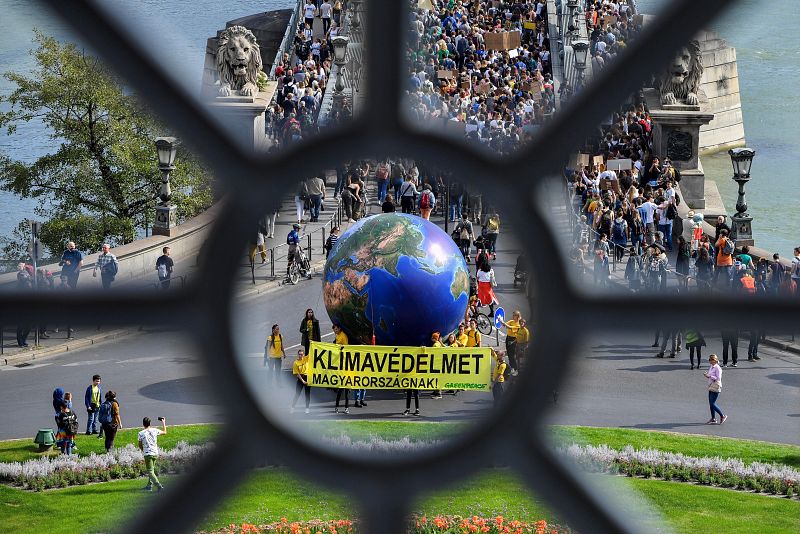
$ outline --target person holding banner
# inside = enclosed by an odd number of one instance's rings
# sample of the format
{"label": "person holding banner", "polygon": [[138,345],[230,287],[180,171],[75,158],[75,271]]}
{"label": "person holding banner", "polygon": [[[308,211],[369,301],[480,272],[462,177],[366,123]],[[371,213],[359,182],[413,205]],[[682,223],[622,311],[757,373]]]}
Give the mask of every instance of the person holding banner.
{"label": "person holding banner", "polygon": [[307,378],[307,372],[309,361],[309,357],[303,349],[298,349],[297,358],[293,364],[292,369],[293,374],[297,379],[295,395],[290,410],[292,414],[297,401],[302,391],[305,390],[305,414],[310,414],[310,387]]}
{"label": "person holding banner", "polygon": [[310,354],[310,341],[321,341],[320,329],[318,320],[315,318],[313,309],[307,309],[304,317],[301,321],[299,331],[303,337],[301,342],[304,348],[305,354]]}
{"label": "person holding banner", "polygon": [[[440,340],[441,334],[438,332],[433,332],[431,338],[431,347],[443,347],[444,345]],[[431,399],[442,399],[442,394],[441,390],[434,390],[431,394]],[[410,407],[411,389],[407,392],[406,411],[404,415],[407,415]],[[415,389],[413,392],[418,405],[418,392]],[[420,415],[417,413],[415,413],[415,415]],[[417,411],[418,413],[418,406],[417,407]]]}
{"label": "person holding banner", "polygon": [[492,391],[495,408],[501,400],[504,390],[505,372],[507,365],[504,360],[503,355],[503,351],[496,351],[492,350],[492,355],[495,359],[495,366],[492,379]]}
{"label": "person holding banner", "polygon": [[[347,335],[338,324],[333,324],[332,328],[335,335],[335,339],[334,343],[343,347],[344,346],[349,344],[349,340]],[[337,388],[335,407],[334,413],[339,413],[339,405],[342,393],[344,393],[345,401],[345,406],[344,413],[349,415],[349,389],[343,388]]]}

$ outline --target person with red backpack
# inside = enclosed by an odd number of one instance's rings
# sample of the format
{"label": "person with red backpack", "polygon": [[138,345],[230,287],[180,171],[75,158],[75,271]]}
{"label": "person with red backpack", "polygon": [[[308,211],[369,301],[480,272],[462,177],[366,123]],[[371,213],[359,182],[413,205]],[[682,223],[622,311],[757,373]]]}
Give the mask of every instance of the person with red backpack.
{"label": "person with red backpack", "polygon": [[429,220],[431,212],[435,208],[436,200],[429,184],[425,183],[422,190],[419,201],[420,216],[424,219]]}

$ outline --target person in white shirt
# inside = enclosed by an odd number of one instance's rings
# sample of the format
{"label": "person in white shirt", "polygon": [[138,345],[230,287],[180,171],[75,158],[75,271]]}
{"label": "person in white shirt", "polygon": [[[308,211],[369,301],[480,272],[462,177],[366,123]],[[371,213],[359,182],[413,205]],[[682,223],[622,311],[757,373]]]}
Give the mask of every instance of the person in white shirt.
{"label": "person in white shirt", "polygon": [[138,447],[143,452],[148,478],[148,483],[144,490],[151,491],[154,485],[160,492],[163,488],[156,474],[156,461],[159,454],[157,440],[158,435],[167,435],[167,430],[165,418],[158,417],[162,424],[162,429],[152,428],[150,417],[143,417],[143,429],[138,434]]}

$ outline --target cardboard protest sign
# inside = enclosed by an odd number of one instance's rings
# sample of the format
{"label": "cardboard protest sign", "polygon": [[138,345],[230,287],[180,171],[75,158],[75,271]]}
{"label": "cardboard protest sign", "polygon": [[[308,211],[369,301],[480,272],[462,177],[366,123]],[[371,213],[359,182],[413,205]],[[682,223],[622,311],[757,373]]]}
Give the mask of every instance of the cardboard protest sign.
{"label": "cardboard protest sign", "polygon": [[536,31],[536,23],[533,21],[526,21],[522,24],[524,29],[532,30]]}
{"label": "cardboard protest sign", "polygon": [[513,58],[511,59],[518,57],[519,54],[517,50],[515,49],[511,49],[508,53],[510,58]]}
{"label": "cardboard protest sign", "polygon": [[602,155],[597,155],[599,156],[594,156],[592,161],[593,165],[598,167],[604,163],[604,159]]}
{"label": "cardboard protest sign", "polygon": [[454,78],[454,72],[451,70],[446,70],[442,69],[437,71],[437,78],[440,79],[446,79],[448,80]]}
{"label": "cardboard protest sign", "polygon": [[603,25],[607,27],[616,24],[617,20],[617,17],[613,15],[605,15],[603,18]]}
{"label": "cardboard protest sign", "polygon": [[622,170],[630,170],[632,167],[632,160],[627,158],[622,158],[620,159],[609,159],[607,162],[607,169],[612,170],[618,172]]}
{"label": "cardboard protest sign", "polygon": [[508,50],[519,47],[521,44],[521,35],[519,31],[503,31],[483,34],[487,50]]}
{"label": "cardboard protest sign", "polygon": [[402,347],[342,345],[312,341],[306,369],[309,385],[315,387],[373,389],[456,389],[489,392],[491,388],[492,359],[490,347],[463,348],[459,347]]}

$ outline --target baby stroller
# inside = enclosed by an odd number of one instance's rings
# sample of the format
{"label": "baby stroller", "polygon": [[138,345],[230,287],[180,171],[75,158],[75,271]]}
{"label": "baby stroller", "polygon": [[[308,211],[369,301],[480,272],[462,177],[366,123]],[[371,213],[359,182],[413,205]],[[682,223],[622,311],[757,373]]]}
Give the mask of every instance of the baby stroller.
{"label": "baby stroller", "polygon": [[524,288],[528,280],[527,263],[524,254],[518,256],[515,268],[514,275],[514,282],[513,284],[516,289],[518,283],[522,284]]}

